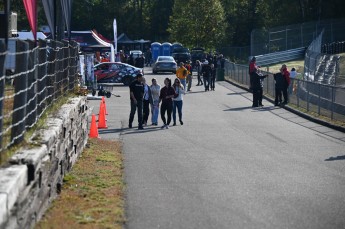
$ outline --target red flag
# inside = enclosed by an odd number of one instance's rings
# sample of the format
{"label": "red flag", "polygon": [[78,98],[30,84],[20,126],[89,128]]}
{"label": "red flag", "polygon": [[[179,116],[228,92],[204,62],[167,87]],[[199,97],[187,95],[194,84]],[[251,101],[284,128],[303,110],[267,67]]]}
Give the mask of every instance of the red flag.
{"label": "red flag", "polygon": [[23,1],[27,15],[32,32],[34,37],[35,41],[37,40],[37,7],[36,0],[23,0]]}

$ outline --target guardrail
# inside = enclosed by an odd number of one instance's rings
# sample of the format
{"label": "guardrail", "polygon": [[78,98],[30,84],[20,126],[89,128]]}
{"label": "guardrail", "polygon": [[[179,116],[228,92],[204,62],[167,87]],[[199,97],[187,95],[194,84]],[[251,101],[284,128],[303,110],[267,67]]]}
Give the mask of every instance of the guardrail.
{"label": "guardrail", "polygon": [[305,54],[306,48],[304,47],[301,48],[293,49],[285,51],[279,52],[270,53],[268,54],[255,56],[257,65],[262,66],[266,66],[283,62],[291,61],[292,60],[303,59]]}

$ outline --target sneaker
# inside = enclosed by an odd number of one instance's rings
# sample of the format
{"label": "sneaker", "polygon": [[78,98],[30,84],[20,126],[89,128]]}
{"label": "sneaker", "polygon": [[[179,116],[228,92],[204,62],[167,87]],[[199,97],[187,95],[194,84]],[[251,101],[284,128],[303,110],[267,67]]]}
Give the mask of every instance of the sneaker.
{"label": "sneaker", "polygon": [[167,126],[165,125],[164,125],[160,128],[163,129]]}
{"label": "sneaker", "polygon": [[183,121],[180,121],[180,124],[183,125]]}
{"label": "sneaker", "polygon": [[175,123],[174,121],[173,126],[176,126],[176,122]]}
{"label": "sneaker", "polygon": [[167,125],[164,126],[166,127],[164,128],[169,129],[169,126]]}
{"label": "sneaker", "polygon": [[141,126],[137,128],[139,129],[137,130],[141,130],[145,129]]}

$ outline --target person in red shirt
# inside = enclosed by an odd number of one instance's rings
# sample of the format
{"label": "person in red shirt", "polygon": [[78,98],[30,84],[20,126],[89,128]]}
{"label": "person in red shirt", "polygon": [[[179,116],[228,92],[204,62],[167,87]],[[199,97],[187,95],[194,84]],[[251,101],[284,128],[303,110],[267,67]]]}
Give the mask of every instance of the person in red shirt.
{"label": "person in red shirt", "polygon": [[284,100],[283,105],[287,104],[288,102],[288,90],[290,83],[290,72],[287,70],[287,66],[284,64],[283,64],[280,70],[285,80],[285,87],[283,89],[283,94]]}

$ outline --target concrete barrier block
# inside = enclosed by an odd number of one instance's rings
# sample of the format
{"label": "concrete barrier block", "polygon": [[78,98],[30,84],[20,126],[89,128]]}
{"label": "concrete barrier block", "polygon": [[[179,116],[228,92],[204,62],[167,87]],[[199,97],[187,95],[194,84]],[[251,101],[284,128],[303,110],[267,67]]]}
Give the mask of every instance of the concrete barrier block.
{"label": "concrete barrier block", "polygon": [[3,193],[0,193],[0,228],[5,228],[4,225],[7,221],[8,219],[7,202],[7,194]]}
{"label": "concrete barrier block", "polygon": [[[26,165],[13,165],[7,168],[1,169],[0,170],[0,194],[3,194],[7,196],[6,199],[6,210],[9,211],[12,209],[18,198],[21,193],[22,189],[23,191],[27,185],[28,181],[28,169]],[[5,206],[3,205],[1,204],[1,206]]]}

